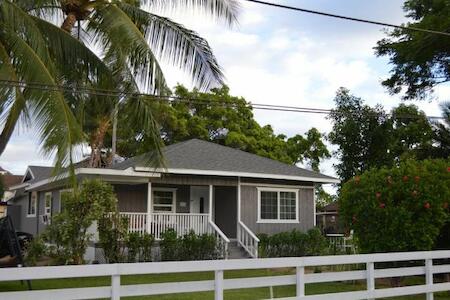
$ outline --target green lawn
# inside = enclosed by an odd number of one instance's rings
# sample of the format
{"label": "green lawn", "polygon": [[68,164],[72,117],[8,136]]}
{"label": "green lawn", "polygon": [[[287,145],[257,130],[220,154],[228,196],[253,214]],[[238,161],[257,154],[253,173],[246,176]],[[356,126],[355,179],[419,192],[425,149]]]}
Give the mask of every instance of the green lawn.
{"label": "green lawn", "polygon": [[[133,284],[155,283],[181,281],[212,280],[215,275],[211,272],[200,272],[196,273],[171,274],[155,275],[125,276],[121,278],[122,285]],[[96,277],[94,278],[66,279],[56,280],[38,280],[32,282],[33,289],[53,289],[83,287],[105,286],[110,284],[110,277]],[[339,283],[311,284],[307,285],[307,294],[314,294],[363,290],[365,286],[363,281],[356,283]],[[257,288],[255,289],[249,289],[231,290],[225,291],[225,299],[230,300],[247,300],[266,299],[270,298],[270,293],[269,288]],[[225,272],[225,278],[236,278],[277,275],[293,274],[291,270],[247,270],[243,271],[231,271]],[[214,298],[212,292],[205,292],[201,293],[179,294],[163,296],[133,297],[128,299],[135,299],[192,300],[208,300]],[[295,286],[273,287],[274,298],[295,296]],[[10,291],[25,290],[27,287],[19,282],[0,282],[0,292],[5,291]],[[435,296],[435,300],[450,300],[450,293],[442,293]],[[399,297],[391,299],[415,299],[413,300],[425,299],[424,295],[419,296]],[[420,278],[412,278],[407,281],[407,284],[419,284],[423,282]],[[388,287],[380,285],[379,288]]]}

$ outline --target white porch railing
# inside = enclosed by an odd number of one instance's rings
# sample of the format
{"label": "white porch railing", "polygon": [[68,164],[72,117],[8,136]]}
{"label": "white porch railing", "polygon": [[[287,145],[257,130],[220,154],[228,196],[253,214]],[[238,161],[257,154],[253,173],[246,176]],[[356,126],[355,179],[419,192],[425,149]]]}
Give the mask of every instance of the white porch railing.
{"label": "white porch railing", "polygon": [[[161,238],[161,234],[170,228],[175,230],[180,236],[188,233],[192,230],[197,234],[201,234],[210,233],[209,216],[208,214],[160,213],[153,213],[149,215],[146,213],[137,213],[121,212],[120,216],[128,218],[128,232],[137,232],[142,233],[147,232],[153,235],[157,240]],[[150,220],[149,224],[147,223],[148,215]]]}
{"label": "white porch railing", "polygon": [[[354,300],[365,299],[374,299],[425,294],[428,300],[433,300],[433,293],[450,290],[450,282],[437,282],[433,279],[435,274],[450,273],[450,264],[438,265],[433,265],[433,259],[450,259],[450,251],[434,251],[432,252],[416,252],[352,255],[312,257],[263,259],[200,261],[178,262],[143,263],[100,265],[9,268],[0,269],[0,281],[10,281],[111,276],[111,284],[106,286],[25,291],[0,292],[0,299],[31,299],[35,300],[60,299],[86,299],[109,298],[117,300],[122,297],[160,295],[214,291],[216,300],[223,300],[224,290],[254,288],[277,286],[296,285],[296,296],[277,299],[323,300],[338,299]],[[215,280],[172,282],[130,285],[121,285],[121,276],[148,274],[203,272],[215,272]],[[366,289],[356,291],[309,295],[305,295],[305,284],[322,283],[353,280],[366,280]],[[224,279],[224,271],[237,270],[286,268],[294,268],[296,274],[288,275]],[[375,280],[380,278],[403,277],[405,276],[425,276],[425,284],[399,287],[376,288]],[[367,267],[363,270],[337,272],[305,273],[305,268],[311,267],[346,264],[363,264]],[[379,269],[375,268],[375,263],[394,262],[397,261],[423,261],[422,266]]]}
{"label": "white porch railing", "polygon": [[241,221],[238,222],[237,232],[237,236],[238,242],[244,249],[252,258],[258,258],[258,250],[260,239]]}
{"label": "white porch railing", "polygon": [[210,234],[214,234],[218,242],[219,249],[224,259],[228,259],[228,248],[230,241],[227,237],[220,229],[215,223],[210,220],[209,219],[208,233]]}

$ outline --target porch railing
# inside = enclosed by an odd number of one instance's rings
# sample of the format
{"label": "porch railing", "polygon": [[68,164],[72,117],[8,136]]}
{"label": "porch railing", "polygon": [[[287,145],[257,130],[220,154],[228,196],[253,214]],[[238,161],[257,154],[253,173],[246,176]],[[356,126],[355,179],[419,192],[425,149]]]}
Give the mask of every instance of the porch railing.
{"label": "porch railing", "polygon": [[238,242],[249,255],[253,258],[258,258],[258,249],[260,240],[259,239],[242,221],[239,221],[238,224],[238,233],[237,231]]}
{"label": "porch railing", "polygon": [[[180,236],[190,232],[192,230],[197,234],[209,233],[209,214],[203,214],[157,213],[152,213],[149,215],[146,213],[137,213],[121,212],[120,216],[128,218],[128,232],[137,232],[142,233],[147,232],[153,235],[156,239],[160,239],[163,232],[170,228],[174,229]],[[150,221],[147,223],[148,215]]]}

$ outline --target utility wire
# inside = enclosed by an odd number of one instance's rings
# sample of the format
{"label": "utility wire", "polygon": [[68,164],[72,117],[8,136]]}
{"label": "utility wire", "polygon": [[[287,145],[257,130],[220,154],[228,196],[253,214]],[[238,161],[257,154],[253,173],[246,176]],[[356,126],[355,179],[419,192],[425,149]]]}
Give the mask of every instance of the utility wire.
{"label": "utility wire", "polygon": [[400,29],[412,31],[416,31],[421,32],[446,36],[450,37],[450,32],[445,32],[415,27],[409,27],[387,23],[376,21],[346,16],[329,13],[296,7],[279,4],[264,1],[256,0],[243,0],[245,1],[259,4],[274,7],[296,11],[324,16],[329,17],[341,19],[349,21],[360,22],[369,24],[382,26]]}
{"label": "utility wire", "polygon": [[[143,93],[122,92],[115,90],[101,89],[77,86],[51,85],[39,83],[28,83],[20,81],[8,80],[0,80],[0,86],[11,86],[15,87],[53,92],[66,92],[76,94],[84,94],[109,97],[122,97],[126,96],[137,97],[150,97],[157,101],[167,102],[171,103],[176,102],[205,105],[212,104],[218,104],[227,107],[233,107],[237,108],[243,106],[236,103],[220,102],[214,100],[196,97],[187,97],[158,95]],[[245,106],[248,106],[258,110],[278,111],[299,113],[320,114],[328,115],[334,112],[332,109],[326,109],[305,107],[289,106],[265,104],[258,103],[246,102]],[[421,118],[415,115],[395,115],[396,118],[409,119]],[[427,116],[427,119],[445,119],[444,117],[434,116]]]}

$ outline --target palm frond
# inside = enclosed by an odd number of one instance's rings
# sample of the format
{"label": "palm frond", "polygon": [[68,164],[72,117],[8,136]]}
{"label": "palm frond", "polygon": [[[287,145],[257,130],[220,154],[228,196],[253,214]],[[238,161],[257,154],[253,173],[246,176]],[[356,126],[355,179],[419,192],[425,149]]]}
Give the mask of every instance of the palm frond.
{"label": "palm frond", "polygon": [[91,17],[87,26],[87,31],[92,34],[94,44],[101,44],[105,50],[105,57],[114,67],[116,74],[122,72],[124,68],[129,68],[130,72],[145,92],[155,93],[159,93],[167,88],[164,76],[160,66],[154,54],[148,44],[142,32],[136,26],[130,18],[116,5],[110,4],[97,9]]}
{"label": "palm frond", "polygon": [[226,21],[230,26],[237,23],[237,20],[240,8],[239,2],[236,0],[142,0],[141,3],[149,7],[158,11],[167,11],[171,12],[182,9],[196,11],[200,11],[215,18]]}
{"label": "palm frond", "polygon": [[131,5],[125,3],[121,3],[117,6],[123,10],[144,34],[147,41],[154,53],[163,60],[186,71],[191,77],[194,84],[202,90],[207,90],[211,88],[223,85],[224,77],[220,67],[207,41],[199,36],[196,32],[192,31],[177,23],[167,18],[150,13]]}

